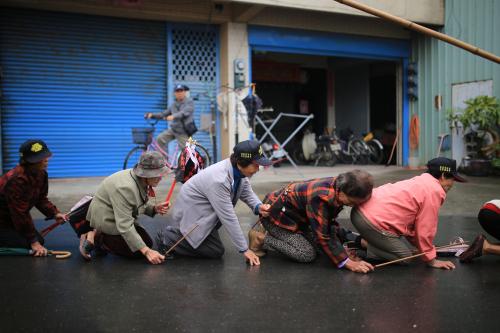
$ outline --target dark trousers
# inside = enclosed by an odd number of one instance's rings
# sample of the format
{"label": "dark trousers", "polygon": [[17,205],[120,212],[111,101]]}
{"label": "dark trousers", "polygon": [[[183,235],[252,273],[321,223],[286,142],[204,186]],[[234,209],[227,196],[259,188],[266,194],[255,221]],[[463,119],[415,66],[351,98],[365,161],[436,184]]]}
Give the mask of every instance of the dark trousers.
{"label": "dark trousers", "polygon": [[[173,251],[176,255],[196,257],[204,258],[217,259],[221,258],[224,255],[225,249],[222,243],[218,232],[218,228],[215,228],[200,245],[197,249],[193,248],[186,239],[179,243]],[[183,236],[179,229],[168,227],[159,232],[158,237],[158,244],[160,253],[164,253],[174,245],[177,241],[183,237]]]}
{"label": "dark trousers", "polygon": [[[21,234],[14,229],[6,228],[0,228],[0,247],[23,248],[31,249],[31,243]],[[43,245],[44,243],[44,238],[36,230],[36,236],[39,243]]]}
{"label": "dark trousers", "polygon": [[481,209],[478,215],[478,219],[481,226],[487,233],[494,237],[498,240],[500,240],[500,214],[490,210],[486,209]]}
{"label": "dark trousers", "polygon": [[[140,251],[132,252],[127,244],[121,235],[110,235],[101,233],[99,237],[99,241],[102,248],[105,251],[115,255],[132,258],[142,258],[143,256]],[[151,248],[153,244],[153,241],[145,229],[140,226],[135,225],[136,230],[140,236],[147,246]]]}

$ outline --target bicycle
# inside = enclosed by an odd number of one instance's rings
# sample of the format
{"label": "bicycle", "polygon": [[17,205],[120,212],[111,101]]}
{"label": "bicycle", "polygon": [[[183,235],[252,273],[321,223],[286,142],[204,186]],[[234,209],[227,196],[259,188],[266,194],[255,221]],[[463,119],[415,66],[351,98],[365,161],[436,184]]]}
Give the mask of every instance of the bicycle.
{"label": "bicycle", "polygon": [[[180,153],[177,144],[173,154],[169,155],[168,152],[161,147],[159,145],[154,137],[155,127],[159,120],[159,119],[154,120],[146,119],[146,121],[151,127],[132,128],[132,133],[133,143],[136,144],[128,153],[123,164],[123,170],[128,169],[133,167],[137,164],[142,153],[149,150],[155,150],[161,153],[165,157],[166,165],[171,169],[176,169]],[[209,166],[211,161],[210,156],[207,149],[195,141],[194,142],[197,151],[203,159],[205,168]]]}

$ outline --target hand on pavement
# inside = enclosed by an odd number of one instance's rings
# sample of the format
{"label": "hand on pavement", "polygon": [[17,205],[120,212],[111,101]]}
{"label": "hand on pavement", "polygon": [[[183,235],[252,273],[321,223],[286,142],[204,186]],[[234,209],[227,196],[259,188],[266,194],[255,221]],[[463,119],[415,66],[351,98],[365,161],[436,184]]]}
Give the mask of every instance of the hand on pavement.
{"label": "hand on pavement", "polygon": [[358,273],[367,273],[374,270],[374,268],[370,263],[363,261],[355,261],[348,259],[348,260],[344,266],[346,268],[350,270],[351,271]]}
{"label": "hand on pavement", "polygon": [[246,259],[250,264],[252,266],[256,265],[260,265],[260,260],[258,256],[251,250],[250,249],[243,253]]}
{"label": "hand on pavement", "polygon": [[455,265],[450,261],[443,261],[435,259],[434,259],[428,263],[429,266],[435,268],[437,268],[449,270],[455,269]]}
{"label": "hand on pavement", "polygon": [[49,251],[38,242],[35,242],[31,244],[31,247],[34,253],[33,252],[33,256],[38,257],[43,256],[47,256]]}
{"label": "hand on pavement", "polygon": [[162,263],[165,259],[165,256],[162,255],[158,252],[152,249],[150,249],[148,248],[145,252],[144,254],[148,261],[152,264],[158,264]]}

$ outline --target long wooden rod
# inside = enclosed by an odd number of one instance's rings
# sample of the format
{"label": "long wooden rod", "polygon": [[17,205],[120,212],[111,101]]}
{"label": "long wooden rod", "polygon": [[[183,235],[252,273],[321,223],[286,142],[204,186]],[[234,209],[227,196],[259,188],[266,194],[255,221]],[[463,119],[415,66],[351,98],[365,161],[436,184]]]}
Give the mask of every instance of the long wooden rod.
{"label": "long wooden rod", "polygon": [[477,55],[497,63],[500,64],[500,57],[477,47],[442,33],[435,31],[413,22],[388,13],[363,4],[350,0],[333,0],[335,1],[368,13],[378,17],[383,18],[412,30],[425,34],[456,46]]}
{"label": "long wooden rod", "polygon": [[[433,251],[429,251],[427,252],[421,253],[397,259],[383,263],[375,265],[374,267],[377,268],[385,266],[415,258],[422,256],[431,252]],[[440,246],[435,248],[436,250],[441,249],[447,248],[467,243],[467,241],[461,243],[447,244],[449,245]]]}

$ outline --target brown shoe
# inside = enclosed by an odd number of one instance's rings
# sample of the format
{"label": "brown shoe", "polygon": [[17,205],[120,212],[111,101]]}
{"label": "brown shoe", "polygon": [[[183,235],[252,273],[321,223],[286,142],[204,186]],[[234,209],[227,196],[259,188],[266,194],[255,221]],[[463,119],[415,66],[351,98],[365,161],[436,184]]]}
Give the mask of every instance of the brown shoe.
{"label": "brown shoe", "polygon": [[473,259],[481,256],[482,255],[483,245],[485,240],[485,236],[483,235],[478,235],[468,249],[459,256],[460,262],[464,263],[468,263],[472,262]]}
{"label": "brown shoe", "polygon": [[265,234],[257,231],[253,229],[251,229],[248,234],[249,240],[249,249],[253,251],[258,257],[262,257],[266,255],[266,253],[262,248],[264,241]]}

